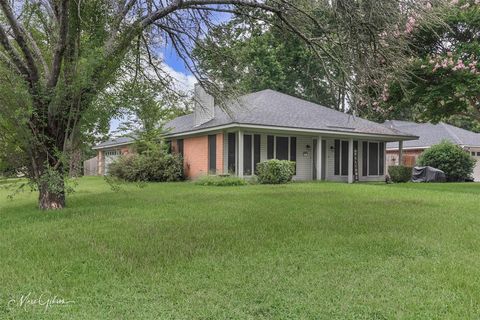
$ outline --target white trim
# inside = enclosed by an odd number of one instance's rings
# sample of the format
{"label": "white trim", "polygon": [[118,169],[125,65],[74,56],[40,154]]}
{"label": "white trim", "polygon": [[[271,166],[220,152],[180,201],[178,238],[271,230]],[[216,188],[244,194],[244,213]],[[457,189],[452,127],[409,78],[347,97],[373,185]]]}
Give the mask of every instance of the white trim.
{"label": "white trim", "polygon": [[285,127],[277,126],[255,125],[236,123],[232,123],[230,124],[217,126],[203,129],[195,130],[191,130],[179,133],[173,134],[166,134],[165,137],[170,138],[181,136],[189,135],[193,135],[210,131],[221,130],[231,128],[258,129],[298,132],[319,134],[323,134],[336,136],[341,135],[349,137],[373,137],[386,139],[385,141],[391,142],[395,142],[401,140],[418,140],[419,136],[401,135],[375,134],[362,132],[349,132],[330,130]]}
{"label": "white trim", "polygon": [[114,148],[119,146],[130,145],[135,143],[135,141],[129,141],[131,142],[126,142],[115,144],[113,144],[105,146],[95,146],[91,148],[94,150],[102,150],[107,149]]}

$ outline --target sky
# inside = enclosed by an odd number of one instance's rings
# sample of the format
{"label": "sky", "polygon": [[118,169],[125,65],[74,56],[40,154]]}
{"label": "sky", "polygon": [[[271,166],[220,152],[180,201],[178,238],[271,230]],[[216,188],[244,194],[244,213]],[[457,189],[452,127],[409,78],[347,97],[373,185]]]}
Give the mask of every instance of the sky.
{"label": "sky", "polygon": [[[170,74],[172,78],[176,80],[176,84],[178,88],[185,92],[192,91],[196,80],[195,78],[185,65],[181,58],[177,54],[174,49],[170,46],[166,46],[161,53],[163,59],[164,67],[163,65],[164,70]],[[217,13],[212,16],[212,20],[217,24],[224,22],[230,19],[232,15],[225,13]],[[110,132],[115,131],[122,120],[123,119],[112,119],[110,123]]]}

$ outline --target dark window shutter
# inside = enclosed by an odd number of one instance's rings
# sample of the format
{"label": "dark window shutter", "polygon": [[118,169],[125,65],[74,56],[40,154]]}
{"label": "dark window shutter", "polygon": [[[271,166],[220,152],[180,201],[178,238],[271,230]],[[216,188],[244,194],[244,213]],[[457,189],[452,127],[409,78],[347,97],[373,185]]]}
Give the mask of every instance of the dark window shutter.
{"label": "dark window shutter", "polygon": [[295,163],[295,170],[294,174],[296,174],[297,163],[296,163],[297,143],[296,137],[291,137],[290,140],[290,161],[296,162]]}
{"label": "dark window shutter", "polygon": [[341,144],[341,153],[342,151],[341,160],[341,164],[342,162],[341,169],[341,174],[344,176],[348,175],[348,169],[349,147],[349,142],[347,141],[342,141]]}
{"label": "dark window shutter", "polygon": [[178,154],[180,154],[183,158],[184,154],[184,140],[182,139],[178,139],[177,142]]}
{"label": "dark window shutter", "polygon": [[369,175],[378,175],[378,158],[379,160],[378,154],[379,144],[377,143],[370,142],[369,145]]}
{"label": "dark window shutter", "polygon": [[289,156],[288,148],[289,138],[287,137],[276,137],[276,156],[275,158],[279,160],[288,160]]}
{"label": "dark window shutter", "polygon": [[236,134],[234,133],[228,133],[228,171],[234,173],[236,170]]}
{"label": "dark window shutter", "polygon": [[340,140],[335,140],[334,145],[334,175],[340,175]]}
{"label": "dark window shutter", "polygon": [[267,159],[273,159],[274,157],[274,136],[269,135],[268,137],[267,135]]}
{"label": "dark window shutter", "polygon": [[261,136],[259,135],[254,135],[254,172],[257,173],[257,165],[260,161],[261,143]]}
{"label": "dark window shutter", "polygon": [[247,175],[251,175],[252,173],[252,136],[250,135],[244,135],[244,174]]}
{"label": "dark window shutter", "polygon": [[385,169],[385,143],[383,142],[381,142],[379,146],[379,175],[384,175]]}
{"label": "dark window shutter", "polygon": [[368,142],[363,142],[362,145],[362,176],[367,176],[368,174]]}
{"label": "dark window shutter", "polygon": [[208,138],[208,151],[209,157],[208,161],[209,165],[208,170],[209,168],[209,173],[215,173],[216,171],[216,135],[209,135]]}

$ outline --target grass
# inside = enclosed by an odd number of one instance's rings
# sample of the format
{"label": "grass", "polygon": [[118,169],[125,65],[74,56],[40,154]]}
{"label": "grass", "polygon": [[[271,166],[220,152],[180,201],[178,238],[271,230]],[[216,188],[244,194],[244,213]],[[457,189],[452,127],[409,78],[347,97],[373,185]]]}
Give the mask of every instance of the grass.
{"label": "grass", "polygon": [[[35,194],[25,193],[10,201],[0,190],[0,319],[389,319],[394,318],[417,319],[474,319],[480,317],[480,184],[443,184],[353,185],[329,183],[301,183],[274,186],[256,185],[223,188],[199,186],[191,183],[149,184],[144,188],[127,185],[121,192],[114,192],[99,178],[85,178],[79,184],[78,191],[69,198],[68,208],[60,212],[40,212],[35,209]],[[20,297],[29,293],[31,298],[56,296],[76,303],[45,308],[34,304],[21,307]]]}

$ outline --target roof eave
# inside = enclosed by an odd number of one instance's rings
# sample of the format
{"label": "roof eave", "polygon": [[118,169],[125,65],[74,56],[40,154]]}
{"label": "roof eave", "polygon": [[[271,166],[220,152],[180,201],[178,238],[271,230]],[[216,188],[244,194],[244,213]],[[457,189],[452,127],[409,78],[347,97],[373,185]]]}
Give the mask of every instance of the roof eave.
{"label": "roof eave", "polygon": [[244,128],[281,130],[298,132],[323,134],[333,134],[335,133],[344,135],[359,136],[381,137],[384,138],[392,138],[392,141],[419,140],[419,136],[407,135],[385,134],[362,132],[344,131],[323,129],[301,128],[284,127],[280,126],[266,125],[257,125],[253,124],[233,122],[228,124],[215,126],[199,129],[194,129],[176,133],[168,134],[165,135],[166,138],[172,138],[197,134],[207,132],[233,128],[239,127]]}

